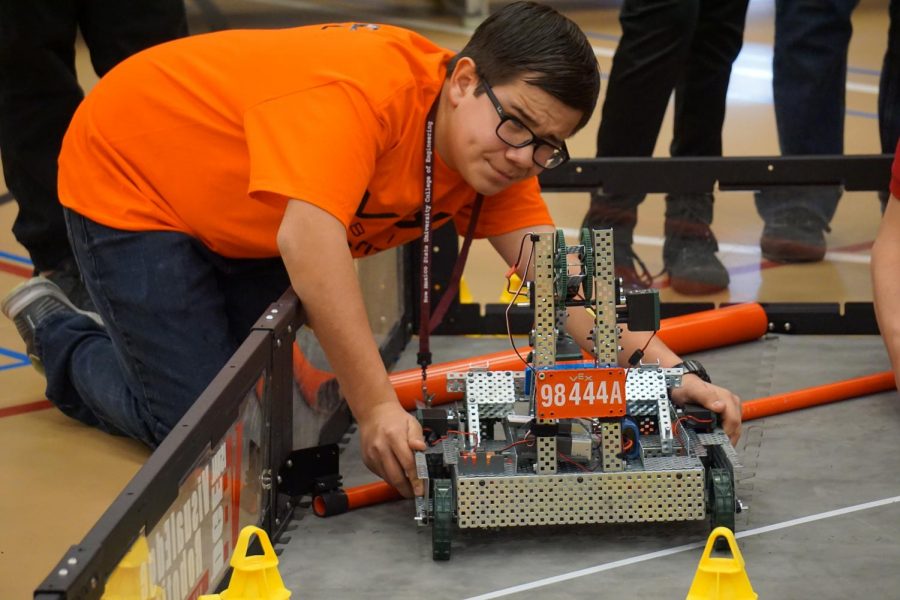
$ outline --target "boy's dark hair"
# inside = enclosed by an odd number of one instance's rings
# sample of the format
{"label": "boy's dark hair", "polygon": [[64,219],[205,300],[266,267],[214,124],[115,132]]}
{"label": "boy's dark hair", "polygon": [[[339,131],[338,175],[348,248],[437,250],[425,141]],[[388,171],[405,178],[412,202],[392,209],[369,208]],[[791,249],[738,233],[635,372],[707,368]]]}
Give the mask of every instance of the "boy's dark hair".
{"label": "boy's dark hair", "polygon": [[[576,130],[581,129],[588,121],[596,104],[600,87],[600,72],[594,52],[585,35],[575,23],[552,8],[532,2],[519,1],[508,5],[490,16],[478,27],[465,47],[448,64],[448,78],[460,58],[469,56],[475,63],[478,74],[492,86],[499,86],[522,77],[525,82],[538,87],[568,106],[581,112],[583,116]],[[480,93],[484,90],[480,85],[476,93]]]}

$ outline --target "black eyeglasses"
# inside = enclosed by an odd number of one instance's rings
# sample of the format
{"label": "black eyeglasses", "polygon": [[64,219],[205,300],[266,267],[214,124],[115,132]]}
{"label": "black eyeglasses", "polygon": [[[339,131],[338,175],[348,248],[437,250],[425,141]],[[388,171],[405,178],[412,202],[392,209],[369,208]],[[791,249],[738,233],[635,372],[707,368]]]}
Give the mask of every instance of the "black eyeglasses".
{"label": "black eyeglasses", "polygon": [[533,162],[544,169],[554,169],[570,159],[565,143],[560,147],[538,137],[519,119],[506,113],[486,80],[482,78],[481,80],[487,95],[501,119],[495,131],[499,139],[508,145],[516,148],[520,148],[530,145],[534,145],[533,156]]}

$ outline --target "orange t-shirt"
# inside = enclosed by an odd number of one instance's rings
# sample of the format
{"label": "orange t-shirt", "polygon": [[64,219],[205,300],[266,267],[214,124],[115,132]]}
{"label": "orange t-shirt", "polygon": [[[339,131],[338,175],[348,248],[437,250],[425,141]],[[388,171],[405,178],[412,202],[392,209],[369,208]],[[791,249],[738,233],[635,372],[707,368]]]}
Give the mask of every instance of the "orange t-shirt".
{"label": "orange t-shirt", "polygon": [[[451,53],[413,32],[389,26],[344,23],[279,30],[236,30],[190,37],[151,48],[124,61],[99,82],[79,108],[66,135],[60,156],[59,193],[62,204],[101,224],[128,231],[175,230],[194,236],[215,252],[230,258],[277,257],[276,233],[289,198],[305,200],[329,212],[345,225],[352,254],[359,257],[421,237],[425,119],[440,90]],[[551,222],[535,177],[485,199],[475,237],[484,237]],[[435,155],[433,221],[435,228],[453,217],[457,231],[465,231],[476,192]]]}

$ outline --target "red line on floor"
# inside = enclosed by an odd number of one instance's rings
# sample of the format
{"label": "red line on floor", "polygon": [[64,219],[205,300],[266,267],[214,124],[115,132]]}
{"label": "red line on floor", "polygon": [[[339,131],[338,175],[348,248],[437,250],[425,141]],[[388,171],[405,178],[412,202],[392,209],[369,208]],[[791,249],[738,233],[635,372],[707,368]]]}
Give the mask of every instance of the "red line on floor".
{"label": "red line on floor", "polygon": [[0,271],[1,271],[25,278],[31,278],[33,275],[33,270],[27,267],[23,267],[16,265],[0,261]]}
{"label": "red line on floor", "polygon": [[[758,263],[754,262],[741,265],[728,269],[728,273],[733,276],[780,267],[788,266],[792,264],[815,264],[813,263],[780,263],[764,259],[760,259]],[[871,250],[874,241],[867,241],[830,249],[830,251],[851,253]],[[668,278],[663,279],[659,278],[653,282],[652,288],[659,289],[665,289],[671,286]]]}
{"label": "red line on floor", "polygon": [[33,402],[0,409],[0,418],[3,418],[52,408],[53,404],[47,400]]}
{"label": "red line on floor", "polygon": [[856,252],[866,250],[871,250],[871,249],[875,241],[869,241],[845,246],[834,249],[834,251],[847,252]]}
{"label": "red line on floor", "polygon": [[[748,273],[779,267],[789,266],[793,264],[816,264],[814,263],[782,263],[771,261],[764,259],[760,259],[759,263],[749,263],[728,269],[729,275],[742,275]],[[872,241],[867,241],[835,248],[830,248],[829,251],[853,253],[870,250],[874,242]]]}

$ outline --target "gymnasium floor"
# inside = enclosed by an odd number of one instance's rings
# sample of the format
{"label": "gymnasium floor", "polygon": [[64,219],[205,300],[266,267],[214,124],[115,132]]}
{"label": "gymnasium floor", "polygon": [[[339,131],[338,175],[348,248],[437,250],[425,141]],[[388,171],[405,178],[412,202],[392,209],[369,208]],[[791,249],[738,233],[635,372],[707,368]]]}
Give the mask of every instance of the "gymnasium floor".
{"label": "gymnasium floor", "polygon": [[[147,451],[136,443],[106,436],[65,418],[44,400],[42,378],[27,365],[23,346],[12,323],[0,319],[0,508],[0,598],[26,598],[67,548],[80,539],[147,457]],[[883,473],[896,473],[897,464],[881,464],[874,456],[893,456],[889,423],[898,417],[894,393],[814,412],[772,425],[775,437],[745,438],[738,450],[756,451],[762,464],[805,464],[804,469],[790,475],[814,490],[809,497],[795,481],[781,494],[780,470],[766,471],[772,496],[755,493],[753,500],[764,505],[760,520],[744,523],[747,528],[898,495],[895,482]],[[813,265],[779,266],[760,261],[758,239],[762,226],[748,192],[718,194],[714,226],[732,281],[730,289],[703,301],[871,301],[867,255],[880,217],[875,193],[846,193],[832,224],[827,261]],[[230,27],[271,27],[344,20],[391,21],[417,29],[450,48],[461,48],[468,32],[454,17],[430,14],[435,2],[408,0],[398,1],[200,0],[188,2],[192,32],[199,33],[222,21]],[[772,0],[751,0],[744,47],[732,77],[724,136],[726,156],[775,155],[778,151],[771,97]],[[863,0],[853,17],[855,33],[850,48],[845,146],[847,154],[870,154],[879,152],[876,117],[878,76],[886,42],[888,0]],[[794,350],[788,346],[777,362],[743,358],[721,364],[725,377],[746,398],[763,395],[753,382],[777,380],[768,394],[835,378],[844,372],[845,355],[866,356],[844,376],[887,369],[880,342],[873,338],[844,343],[840,340],[827,342],[834,350],[798,369],[779,370],[781,361],[791,364]],[[789,551],[798,554],[824,552],[852,534],[856,550],[887,557],[874,564],[898,564],[897,530],[880,531],[874,516],[858,531],[858,519],[835,531],[818,529]],[[580,0],[551,3],[577,21],[590,36],[603,72],[607,75],[619,33],[616,2]],[[496,302],[501,292],[505,268],[484,242],[475,242],[465,278],[475,302]],[[26,254],[9,233],[16,211],[15,202],[0,203],[0,292],[5,293],[30,273]],[[636,250],[654,273],[661,269],[663,205],[661,196],[650,196],[640,209]],[[865,470],[850,461],[841,465],[865,479],[837,478],[840,485],[816,487],[819,470],[833,470],[835,464],[814,451],[816,444],[859,450],[871,457]],[[587,207],[587,194],[551,194],[547,198],[557,225],[575,232]],[[582,543],[577,535],[559,542],[515,537],[500,542],[505,557],[524,545],[535,561],[542,550],[557,555],[561,546]],[[297,583],[298,597],[328,597],[325,581],[311,583],[303,562],[287,581]],[[589,125],[568,144],[574,157],[593,156],[599,109]],[[696,531],[680,531],[672,540],[642,540],[634,555],[697,540]],[[878,436],[856,431],[842,443],[843,428],[829,429],[830,420],[878,424]],[[413,527],[409,511],[396,505],[379,509],[392,529]],[[448,597],[482,594],[495,588],[489,584],[444,587],[429,594]],[[498,586],[519,584],[562,571],[550,565],[532,573],[508,574]],[[674,597],[687,593],[680,580],[661,579],[654,593]],[[95,82],[83,47],[77,60],[84,87],[90,88]],[[671,118],[667,117],[657,144],[657,155],[665,156],[671,136]],[[592,566],[617,554],[607,547],[609,554],[586,556],[570,565]],[[662,301],[697,300],[677,296],[662,279],[659,283]],[[818,596],[845,598],[847,589],[823,587]],[[778,564],[778,553],[769,545],[754,553]],[[822,345],[816,340],[796,351],[815,357]],[[800,449],[783,437],[790,431],[803,431]],[[483,562],[492,557],[480,538],[473,542]],[[897,524],[896,508],[883,508],[881,517]],[[751,577],[765,582],[770,566],[755,572],[750,562]],[[301,521],[301,531],[312,535],[324,528]],[[353,521],[327,527],[328,531],[354,530]],[[763,597],[809,597],[799,593],[783,595],[773,588]],[[682,559],[686,569],[696,564],[697,550]],[[417,558],[422,548],[408,550],[396,560]],[[871,588],[874,597],[890,597],[886,587]],[[419,582],[435,572],[427,563],[419,574]],[[597,589],[607,585],[607,580],[589,578]],[[716,353],[703,360],[715,365]],[[808,465],[793,459],[817,459]],[[356,472],[362,483],[371,476]]]}

